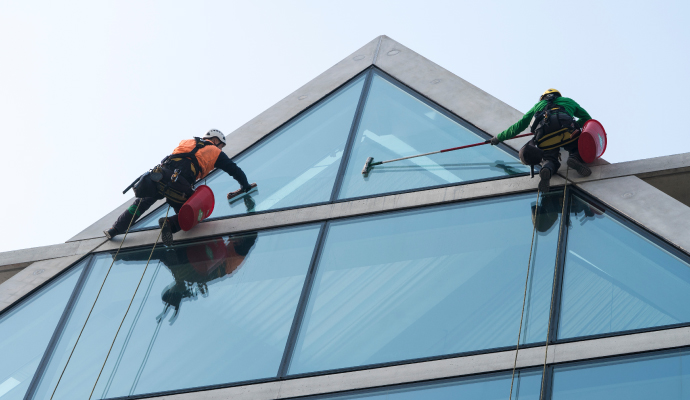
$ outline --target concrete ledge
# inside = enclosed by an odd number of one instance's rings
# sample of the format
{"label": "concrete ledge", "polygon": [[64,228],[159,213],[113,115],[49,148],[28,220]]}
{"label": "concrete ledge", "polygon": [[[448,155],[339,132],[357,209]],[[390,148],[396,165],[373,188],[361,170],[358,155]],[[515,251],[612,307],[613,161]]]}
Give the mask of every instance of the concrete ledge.
{"label": "concrete ledge", "polygon": [[6,281],[17,273],[31,264],[33,262],[23,262],[25,263],[12,264],[10,265],[0,266],[0,284]]}
{"label": "concrete ledge", "polygon": [[[119,215],[127,209],[131,205],[135,198],[131,198],[120,206],[103,217],[67,241],[68,243],[71,242],[93,239],[98,239],[105,241],[106,239],[103,231],[111,227]],[[166,201],[162,200],[159,200],[151,206],[151,208],[142,214],[142,218],[154,211]]]}
{"label": "concrete ledge", "polygon": [[690,220],[690,208],[682,203],[635,176],[625,176],[617,178],[580,183],[578,186],[595,197],[608,205],[629,219],[636,222],[686,252],[690,254],[690,231],[688,227]]}
{"label": "concrete ledge", "polygon": [[55,258],[84,254],[88,253],[100,245],[105,241],[105,237],[97,239],[85,240],[81,241],[24,249],[0,253],[0,266],[31,262]]}
{"label": "concrete ledge", "polygon": [[[631,161],[612,164],[598,165],[591,167],[592,173],[589,177],[584,178],[571,174],[572,180],[577,183],[583,182],[587,182],[624,176],[639,175],[644,178],[654,176],[678,172],[685,172],[690,170],[690,152],[681,154]],[[563,173],[564,169],[562,167],[559,172]]]}
{"label": "concrete ledge", "polygon": [[70,256],[35,262],[19,272],[0,285],[0,312],[61,272],[81,258],[83,254]]}
{"label": "concrete ledge", "polygon": [[[304,378],[288,379],[282,381],[158,397],[154,399],[179,400],[219,400],[223,399],[244,400],[258,400],[281,399],[378,387],[438,379],[512,370],[515,351],[500,352],[379,368]],[[690,328],[677,328],[667,330],[553,345],[549,346],[547,364],[554,364],[642,352],[675,348],[690,345]],[[518,368],[543,366],[545,350],[544,346],[521,350],[518,354]]]}
{"label": "concrete ledge", "polygon": [[[261,214],[243,216],[202,223],[189,232],[181,232],[175,235],[175,240],[185,240],[248,231],[300,224],[388,211],[398,210],[420,206],[434,205],[464,200],[476,199],[536,190],[539,179],[531,179],[527,176],[475,183],[372,198]],[[149,231],[133,232],[127,236],[123,248],[149,245],[153,244],[159,233],[158,229]],[[113,250],[118,248],[121,240],[120,236],[100,246],[99,251]],[[565,181],[559,177],[553,177],[552,185],[562,185]]]}

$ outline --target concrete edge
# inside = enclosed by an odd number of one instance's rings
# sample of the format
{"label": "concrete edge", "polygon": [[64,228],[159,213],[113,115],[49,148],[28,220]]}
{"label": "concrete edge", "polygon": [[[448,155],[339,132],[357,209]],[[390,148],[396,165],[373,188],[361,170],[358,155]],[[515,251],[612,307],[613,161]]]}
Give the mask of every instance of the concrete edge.
{"label": "concrete edge", "polygon": [[73,255],[34,262],[22,270],[0,285],[0,313],[27,295],[53,278],[82,258],[85,254]]}
{"label": "concrete edge", "polygon": [[[536,190],[539,181],[525,176],[474,183],[405,193],[308,207],[253,215],[247,215],[202,223],[189,232],[181,232],[175,235],[175,240],[187,240],[250,231],[316,222],[424,206],[430,206],[459,201],[492,197]],[[158,236],[158,229],[129,233],[122,248],[152,245]],[[102,251],[114,250],[119,247],[122,239],[118,236],[111,241],[105,243],[97,250]],[[552,185],[563,185],[565,181],[557,176],[552,179]]]}
{"label": "concrete edge", "polygon": [[[573,182],[581,183],[634,175],[639,175],[643,178],[647,177],[684,172],[690,169],[690,152],[679,154],[610,164],[591,166],[592,174],[588,177],[581,177],[574,174],[571,175]],[[560,168],[559,173],[564,174],[564,168]]]}
{"label": "concrete edge", "polygon": [[103,237],[74,242],[70,242],[53,245],[4,252],[0,253],[0,266],[45,260],[83,254],[89,253],[107,240]]}
{"label": "concrete edge", "polygon": [[[180,400],[215,400],[228,399],[241,400],[245,399],[258,400],[282,399],[348,391],[439,379],[512,370],[515,354],[513,350],[500,352],[452,358],[356,371],[303,378],[287,379],[281,381],[156,397],[151,399]],[[551,345],[548,348],[547,364],[555,364],[621,355],[690,346],[690,327],[685,327],[642,333]],[[519,350],[517,368],[535,367],[542,366],[544,361],[545,346]]]}
{"label": "concrete edge", "polygon": [[627,218],[667,241],[686,253],[690,254],[690,231],[686,228],[690,220],[690,208],[684,204],[644,181],[636,176],[624,176],[616,178],[580,183],[577,186]]}

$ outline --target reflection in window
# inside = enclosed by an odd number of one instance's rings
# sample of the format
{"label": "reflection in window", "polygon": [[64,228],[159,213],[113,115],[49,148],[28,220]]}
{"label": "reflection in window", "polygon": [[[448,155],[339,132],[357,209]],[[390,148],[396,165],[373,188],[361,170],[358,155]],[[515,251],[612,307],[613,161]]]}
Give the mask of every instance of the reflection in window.
{"label": "reflection in window", "polygon": [[73,267],[56,280],[42,288],[11,310],[0,317],[0,400],[16,400],[23,399],[25,394],[57,324],[71,295],[79,277],[87,262],[86,260]]}
{"label": "reflection in window", "polygon": [[[415,211],[402,212],[333,223],[329,228],[306,312],[289,371],[293,374],[352,367],[511,346],[515,345],[518,330],[533,227],[531,213],[534,193],[491,200],[470,202]],[[539,226],[531,270],[522,343],[545,341],[558,235],[558,212]],[[555,202],[560,204],[561,194],[554,193]]]}
{"label": "reflection in window", "polygon": [[[320,226],[308,227],[219,238],[165,249],[157,248],[95,388],[94,398],[115,397],[274,377],[277,373]],[[150,249],[120,253],[56,392],[54,399],[88,398],[106,358],[110,346],[146,264]],[[84,289],[49,366],[35,398],[49,398],[112,260],[112,254],[100,254],[97,258]]]}
{"label": "reflection in window", "polygon": [[[364,75],[322,100],[294,121],[281,128],[234,160],[245,173],[250,181],[258,183],[258,191],[228,202],[226,194],[239,188],[235,180],[221,171],[217,171],[208,178],[206,183],[213,189],[216,200],[212,218],[290,207],[329,201],[341,159],[353,120],[364,82]],[[165,215],[165,207],[161,207],[136,225],[137,229],[152,227],[157,227],[157,219]],[[233,141],[232,136],[228,136],[227,141]]]}
{"label": "reflection in window", "polygon": [[626,358],[612,361],[591,363],[568,367],[558,367],[554,368],[552,400],[645,400],[649,399],[680,400],[690,399],[690,355],[686,351],[681,353],[650,355],[632,358]]}
{"label": "reflection in window", "polygon": [[516,159],[496,146],[480,146],[459,151],[416,158],[374,167],[367,178],[363,177],[361,171],[366,159],[371,156],[376,161],[380,161],[470,144],[486,140],[468,128],[445,115],[378,75],[374,75],[343,182],[339,195],[341,199],[484,179],[523,173],[529,170]]}
{"label": "reflection in window", "polygon": [[[489,376],[444,380],[432,383],[407,385],[397,387],[371,390],[361,394],[328,395],[315,397],[309,399],[358,400],[453,400],[457,399],[470,400],[506,400],[510,392],[511,375],[507,374],[494,374]],[[541,388],[541,371],[517,371],[515,375],[514,387],[510,400],[539,400],[539,395]]]}
{"label": "reflection in window", "polygon": [[569,338],[660,326],[690,321],[690,265],[622,224],[616,219],[599,211],[577,196],[573,196],[567,245],[560,320],[558,334],[559,338]]}

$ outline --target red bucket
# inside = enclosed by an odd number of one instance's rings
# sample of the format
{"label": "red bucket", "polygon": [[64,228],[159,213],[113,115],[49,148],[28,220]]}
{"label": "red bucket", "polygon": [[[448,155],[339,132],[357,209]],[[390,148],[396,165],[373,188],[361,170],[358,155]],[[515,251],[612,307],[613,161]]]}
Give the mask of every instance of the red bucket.
{"label": "red bucket", "polygon": [[214,208],[215,201],[213,192],[207,185],[202,185],[197,187],[193,195],[184,203],[179,212],[179,223],[182,230],[187,231],[191,229],[198,223],[210,216]]}
{"label": "red bucket", "polygon": [[590,163],[599,158],[603,155],[607,146],[607,137],[603,126],[597,120],[591,119],[584,123],[584,125],[578,141],[578,148],[580,156],[585,163]]}
{"label": "red bucket", "polygon": [[218,267],[227,257],[227,249],[223,239],[217,239],[212,241],[195,244],[189,246],[186,251],[189,262],[195,271],[205,278]]}

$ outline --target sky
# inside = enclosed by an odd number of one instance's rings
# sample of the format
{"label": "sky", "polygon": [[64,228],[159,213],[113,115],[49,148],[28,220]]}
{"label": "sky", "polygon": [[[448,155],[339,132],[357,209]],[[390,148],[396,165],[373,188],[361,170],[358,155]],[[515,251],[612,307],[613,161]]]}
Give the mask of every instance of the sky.
{"label": "sky", "polygon": [[545,89],[554,87],[580,104],[606,127],[610,141],[604,159],[619,162],[690,152],[684,109],[690,85],[690,1],[592,1],[564,2],[542,1],[380,1],[376,0],[324,1],[61,1],[3,0],[0,6],[0,132],[2,139],[5,182],[0,201],[0,251],[62,243],[131,198],[120,193],[133,179],[155,165],[183,139],[200,135],[213,127],[228,134],[379,35],[388,36],[523,112],[531,108]]}

